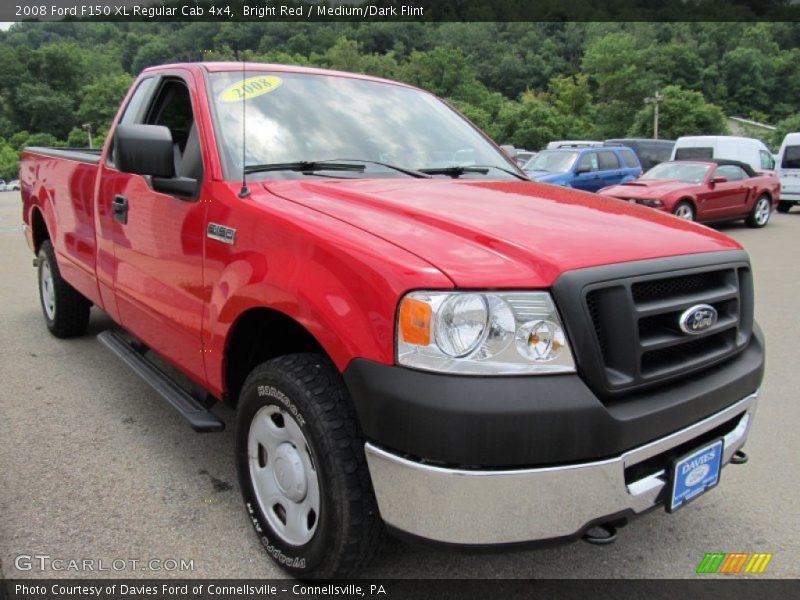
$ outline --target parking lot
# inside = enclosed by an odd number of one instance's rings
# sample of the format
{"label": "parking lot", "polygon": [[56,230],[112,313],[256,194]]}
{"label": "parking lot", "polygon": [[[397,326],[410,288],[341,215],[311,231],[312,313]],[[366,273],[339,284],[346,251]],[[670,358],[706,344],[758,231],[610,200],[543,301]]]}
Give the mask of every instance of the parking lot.
{"label": "parking lot", "polygon": [[[96,341],[95,335],[113,323],[99,311],[93,311],[89,335],[64,342],[50,336],[42,321],[31,254],[22,235],[19,192],[0,193],[0,258],[3,282],[0,294],[0,553],[0,577],[95,576],[140,577],[167,576],[231,578],[283,577],[264,553],[249,524],[239,494],[233,459],[233,413],[224,407],[217,410],[230,426],[221,434],[196,435],[148,386]],[[775,554],[764,576],[791,578],[800,577],[800,545],[797,519],[800,391],[800,318],[795,308],[800,298],[800,209],[776,215],[766,229],[752,230],[739,223],[718,227],[742,243],[752,256],[756,285],[756,316],[767,338],[767,373],[753,431],[746,449],[751,459],[747,465],[725,468],[720,487],[673,516],[658,510],[622,529],[617,543],[604,547],[583,544],[509,552],[471,553],[412,547],[391,539],[365,576],[375,577],[676,578],[692,577],[705,552],[766,552]],[[45,555],[58,560],[127,560],[125,569],[102,572],[59,572],[27,567],[16,559],[20,555]],[[151,561],[191,561],[192,571],[142,570]]]}

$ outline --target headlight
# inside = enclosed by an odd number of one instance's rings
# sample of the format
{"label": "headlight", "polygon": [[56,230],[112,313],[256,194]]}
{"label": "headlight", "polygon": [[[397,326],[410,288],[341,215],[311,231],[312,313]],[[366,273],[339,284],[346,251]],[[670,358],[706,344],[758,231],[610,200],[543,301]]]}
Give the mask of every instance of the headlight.
{"label": "headlight", "polygon": [[664,206],[663,201],[659,199],[638,199],[637,202],[642,205],[655,208],[659,208]]}
{"label": "headlight", "polygon": [[399,364],[418,369],[441,372],[480,375],[512,375],[575,372],[575,366],[563,326],[550,294],[546,292],[413,292],[404,297],[399,306],[397,329],[397,359]]}

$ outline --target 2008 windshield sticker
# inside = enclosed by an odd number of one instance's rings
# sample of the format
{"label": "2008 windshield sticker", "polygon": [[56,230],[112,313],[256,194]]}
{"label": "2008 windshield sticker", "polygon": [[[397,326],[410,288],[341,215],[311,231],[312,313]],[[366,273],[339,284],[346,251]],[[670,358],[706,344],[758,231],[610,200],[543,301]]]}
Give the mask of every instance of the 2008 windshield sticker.
{"label": "2008 windshield sticker", "polygon": [[227,103],[240,102],[244,100],[248,100],[273,91],[282,85],[282,79],[278,77],[269,75],[262,75],[249,78],[231,85],[221,92],[219,96],[220,102]]}

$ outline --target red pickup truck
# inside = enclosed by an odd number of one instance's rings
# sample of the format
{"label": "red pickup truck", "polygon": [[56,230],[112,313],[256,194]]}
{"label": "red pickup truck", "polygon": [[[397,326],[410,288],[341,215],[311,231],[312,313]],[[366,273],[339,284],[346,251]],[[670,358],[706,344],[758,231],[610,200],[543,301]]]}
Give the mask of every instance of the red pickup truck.
{"label": "red pickup truck", "polygon": [[408,85],[351,74],[273,65],[208,63],[171,65],[145,70],[128,93],[101,152],[29,147],[21,165],[24,219],[39,275],[41,305],[49,331],[62,338],[84,334],[93,304],[120,325],[98,337],[198,431],[218,431],[225,425],[211,408],[220,400],[236,407],[236,458],[247,514],[270,557],[296,577],[352,575],[374,554],[385,531],[456,545],[481,546],[557,539],[607,542],[632,518],[660,505],[672,512],[717,484],[722,466],[747,458],[741,450],[749,431],[763,374],[764,340],[753,318],[754,295],[749,257],[734,240],[711,230],[638,205],[529,181],[495,144],[443,101]]}

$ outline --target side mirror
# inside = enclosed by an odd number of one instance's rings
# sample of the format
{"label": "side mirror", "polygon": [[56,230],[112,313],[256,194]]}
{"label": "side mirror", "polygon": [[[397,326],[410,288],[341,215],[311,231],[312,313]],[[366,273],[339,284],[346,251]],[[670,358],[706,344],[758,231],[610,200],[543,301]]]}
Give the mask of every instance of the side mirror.
{"label": "side mirror", "polygon": [[175,151],[171,132],[167,127],[163,126],[136,124],[138,125],[118,125],[115,132],[114,145],[114,158],[117,168],[122,172],[152,177],[151,186],[154,191],[187,198],[196,198],[198,191],[198,180],[189,177],[175,176]]}
{"label": "side mirror", "polygon": [[115,132],[114,145],[114,160],[118,169],[123,172],[128,173],[163,178],[172,178],[175,174],[174,153],[172,136],[170,130],[164,126],[136,124],[138,125],[118,125]]}
{"label": "side mirror", "polygon": [[728,178],[724,176],[715,176],[711,178],[710,183],[711,184],[715,184],[724,183],[728,181]]}
{"label": "side mirror", "polygon": [[585,167],[577,167],[574,174],[579,175],[585,173],[591,172],[591,168],[589,167],[583,166]]}

